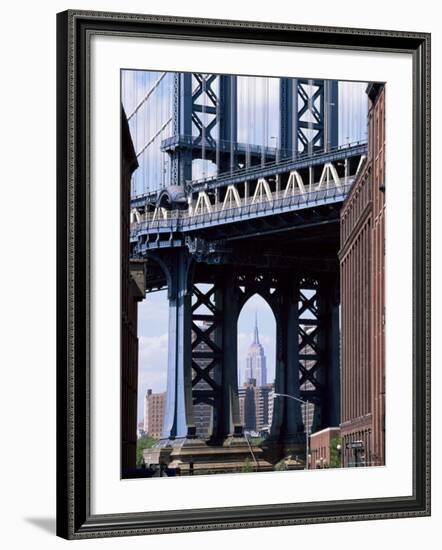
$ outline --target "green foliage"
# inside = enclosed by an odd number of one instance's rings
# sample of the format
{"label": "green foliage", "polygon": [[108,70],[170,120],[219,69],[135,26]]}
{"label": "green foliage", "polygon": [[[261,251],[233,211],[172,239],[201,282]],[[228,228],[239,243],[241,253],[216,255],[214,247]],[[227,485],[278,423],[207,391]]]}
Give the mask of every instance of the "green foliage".
{"label": "green foliage", "polygon": [[253,466],[251,460],[248,458],[246,458],[241,469],[242,472],[252,472],[253,470]]}
{"label": "green foliage", "polygon": [[264,438],[262,437],[251,437],[250,436],[249,441],[252,446],[261,446],[262,442],[263,444]]}
{"label": "green foliage", "polygon": [[275,464],[274,470],[277,471],[284,471],[288,469],[288,467],[285,459],[283,459],[281,460]]}
{"label": "green foliage", "polygon": [[145,449],[153,447],[153,446],[158,440],[148,436],[142,436],[137,440],[136,457],[136,463],[137,467],[142,467],[143,465],[143,460],[142,451]]}
{"label": "green foliage", "polygon": [[337,448],[339,444],[342,451],[342,441],[340,436],[335,436],[330,443],[330,461],[329,468],[337,468],[341,467],[341,451]]}

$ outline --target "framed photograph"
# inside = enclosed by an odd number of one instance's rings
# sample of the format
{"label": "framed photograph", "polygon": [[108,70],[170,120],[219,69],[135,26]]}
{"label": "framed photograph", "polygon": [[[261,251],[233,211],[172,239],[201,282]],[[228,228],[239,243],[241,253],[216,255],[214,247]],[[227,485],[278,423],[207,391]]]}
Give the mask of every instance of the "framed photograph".
{"label": "framed photograph", "polygon": [[58,200],[57,535],[68,539],[421,516],[430,515],[430,35],[419,33],[79,11],[70,10],[57,15],[57,158]]}

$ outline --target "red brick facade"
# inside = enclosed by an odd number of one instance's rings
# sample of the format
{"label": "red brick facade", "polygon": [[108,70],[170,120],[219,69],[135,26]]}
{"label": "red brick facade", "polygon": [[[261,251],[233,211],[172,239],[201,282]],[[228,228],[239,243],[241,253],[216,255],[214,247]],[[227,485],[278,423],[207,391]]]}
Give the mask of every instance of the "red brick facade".
{"label": "red brick facade", "polygon": [[130,189],[131,175],[138,165],[133,147],[125,114],[122,109],[121,126],[122,149],[121,170],[121,313],[121,362],[122,366],[121,407],[121,424],[122,438],[121,461],[123,471],[136,468],[137,416],[138,342],[137,331],[137,320],[138,302],[144,298],[144,283],[141,277],[137,276],[138,269],[144,270],[144,266],[130,265],[129,256],[130,200]]}
{"label": "red brick facade", "polygon": [[166,393],[153,393],[151,389],[148,389],[145,399],[145,407],[144,430],[149,437],[156,439],[160,439],[162,434],[164,413],[166,397]]}
{"label": "red brick facade", "polygon": [[327,468],[331,466],[331,452],[332,440],[340,436],[340,429],[337,427],[332,427],[321,430],[315,433],[310,436],[309,465],[309,469],[316,469]]}
{"label": "red brick facade", "polygon": [[369,134],[368,157],[341,211],[341,247],[339,255],[341,268],[342,357],[341,384],[341,429],[343,441],[344,466],[381,465],[385,463],[385,435],[384,431],[385,393],[384,291],[385,217],[385,184],[384,175],[385,127],[384,120],[385,90],[382,85],[369,85]]}

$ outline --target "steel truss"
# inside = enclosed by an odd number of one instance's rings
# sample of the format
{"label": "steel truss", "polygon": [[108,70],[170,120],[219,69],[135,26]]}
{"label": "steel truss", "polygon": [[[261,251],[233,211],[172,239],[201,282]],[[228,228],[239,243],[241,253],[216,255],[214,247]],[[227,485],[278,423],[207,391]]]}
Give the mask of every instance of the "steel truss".
{"label": "steel truss", "polygon": [[[172,286],[169,291],[171,327],[177,332],[169,335],[169,367],[168,384],[167,409],[171,419],[165,425],[163,438],[192,437],[199,436],[215,441],[242,433],[239,411],[237,379],[237,321],[243,307],[253,295],[258,294],[268,303],[275,317],[277,330],[275,392],[298,396],[310,402],[314,408],[313,418],[307,418],[308,411],[302,411],[298,404],[279,399],[275,402],[271,437],[279,441],[288,440],[301,443],[305,437],[304,426],[307,421],[311,423],[311,429],[316,430],[339,421],[339,371],[338,294],[336,273],[301,276],[292,269],[267,269],[248,267],[240,268],[227,265],[198,264],[188,253],[182,252],[178,264],[170,252],[162,257],[160,264],[166,269],[172,269],[166,278]],[[178,274],[173,276],[173,270],[178,270]]]}

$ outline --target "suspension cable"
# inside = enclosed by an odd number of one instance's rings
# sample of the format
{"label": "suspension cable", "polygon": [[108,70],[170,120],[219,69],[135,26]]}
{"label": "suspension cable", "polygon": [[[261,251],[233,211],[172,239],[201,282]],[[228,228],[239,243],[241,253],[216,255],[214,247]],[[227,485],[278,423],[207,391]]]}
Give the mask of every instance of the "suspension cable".
{"label": "suspension cable", "polygon": [[230,172],[233,172],[234,166],[234,129],[233,125],[234,119],[234,99],[236,100],[236,93],[234,98],[234,93],[233,76],[230,76],[229,80],[230,86]]}
{"label": "suspension cable", "polygon": [[170,117],[161,127],[156,133],[143,147],[136,155],[138,157],[156,140],[172,121],[172,117]]}
{"label": "suspension cable", "polygon": [[220,148],[221,132],[220,109],[221,85],[221,75],[218,75],[217,80],[216,106],[216,118],[217,130],[216,151],[215,156],[217,176],[220,174]]}
{"label": "suspension cable", "polygon": [[167,75],[167,71],[161,74],[161,75],[151,88],[149,90],[147,93],[141,100],[137,105],[133,112],[127,117],[128,121],[135,115],[142,106],[149,98],[152,94],[158,87],[161,82],[165,77]]}
{"label": "suspension cable", "polygon": [[[308,107],[307,111],[308,115],[308,126],[309,134],[307,138],[308,140],[308,151],[309,155],[312,155],[313,149],[313,118],[312,114],[313,106],[313,81],[311,78],[308,82]],[[324,140],[324,135],[323,138]]]}
{"label": "suspension cable", "polygon": [[201,79],[202,101],[201,114],[202,126],[201,130],[202,144],[202,172],[204,178],[206,175],[206,122],[207,124],[206,115],[206,89],[207,83],[206,78],[206,74],[201,73]]}

